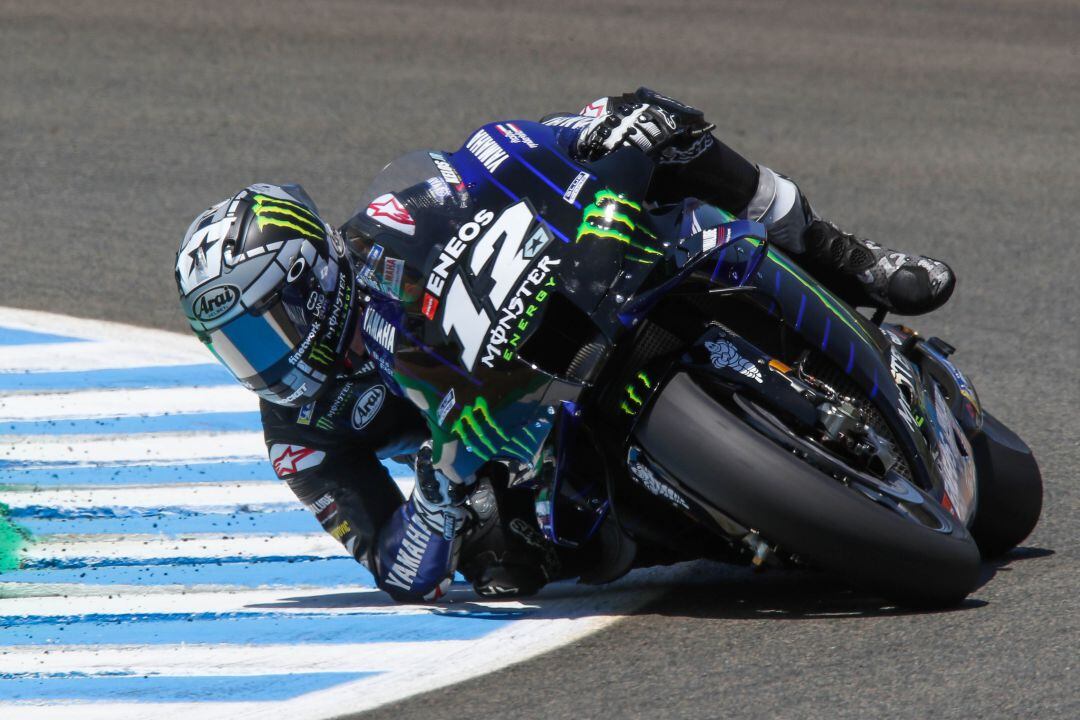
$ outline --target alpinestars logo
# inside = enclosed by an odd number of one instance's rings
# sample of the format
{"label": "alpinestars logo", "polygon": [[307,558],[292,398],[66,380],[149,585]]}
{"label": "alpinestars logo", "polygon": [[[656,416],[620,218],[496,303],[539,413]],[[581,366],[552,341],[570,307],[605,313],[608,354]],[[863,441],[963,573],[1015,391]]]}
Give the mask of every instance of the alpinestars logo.
{"label": "alpinestars logo", "polygon": [[602,97],[586,105],[579,113],[580,115],[592,118],[597,118],[607,114],[608,98],[606,97]]}
{"label": "alpinestars logo", "polygon": [[366,214],[382,224],[411,236],[415,234],[415,222],[406,208],[391,192],[378,197],[369,204],[366,210]]}
{"label": "alpinestars logo", "polygon": [[483,130],[479,130],[467,143],[466,147],[492,175],[508,157],[507,152],[501,148],[493,137]]}
{"label": "alpinestars logo", "polygon": [[279,478],[284,478],[318,465],[325,459],[325,453],[314,449],[296,445],[275,444],[270,447],[269,455],[274,469]]}

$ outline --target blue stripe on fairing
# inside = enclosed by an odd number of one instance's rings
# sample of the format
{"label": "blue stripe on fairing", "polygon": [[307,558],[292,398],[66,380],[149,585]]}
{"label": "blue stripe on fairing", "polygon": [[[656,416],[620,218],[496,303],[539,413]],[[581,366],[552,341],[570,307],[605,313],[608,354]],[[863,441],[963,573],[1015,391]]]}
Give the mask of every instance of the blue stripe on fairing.
{"label": "blue stripe on fairing", "polygon": [[125,517],[54,518],[27,517],[18,519],[19,525],[36,535],[65,534],[143,534],[171,536],[198,533],[252,534],[293,533],[306,533],[317,532],[320,528],[313,515],[305,509],[287,511],[254,513],[250,512],[238,512],[229,514],[191,513],[168,515]]}
{"label": "blue stripe on fairing", "polygon": [[0,421],[0,434],[39,435],[127,434],[170,432],[209,432],[254,431],[262,429],[259,412],[217,412],[115,417],[87,419],[60,419],[29,421]]}
{"label": "blue stripe on fairing", "polygon": [[[502,192],[515,202],[519,201],[520,197],[496,179],[471,153],[468,157],[472,159],[474,163],[483,172],[487,175],[487,179],[493,184]],[[571,243],[570,239],[556,227],[537,213],[536,219],[556,235],[565,243]]]}
{"label": "blue stripe on fairing", "polygon": [[237,381],[224,367],[215,363],[202,364],[103,369],[86,371],[34,372],[0,372],[0,391],[6,392],[21,391],[57,391],[103,389],[121,389],[191,387],[234,385]]}
{"label": "blue stripe on fairing", "polygon": [[[5,628],[0,643],[10,648],[38,645],[118,645],[221,644],[235,645],[346,644],[459,640],[475,640],[501,628],[530,613],[515,611],[508,614],[419,612],[401,613],[383,612],[338,614],[324,613],[167,613],[67,616],[0,616],[0,624]],[[393,604],[388,597],[375,594],[389,606]]]}
{"label": "blue stripe on fairing", "polygon": [[[155,485],[233,482],[271,481],[277,479],[268,460],[262,459],[257,461],[225,459],[215,462],[154,465],[126,464],[79,465],[74,463],[38,462],[17,463],[0,460],[0,485],[27,485],[39,487],[80,486]],[[411,478],[414,472],[407,466],[390,461],[383,461],[393,478]]]}
{"label": "blue stripe on fairing", "polygon": [[[262,562],[233,558],[240,561],[215,564],[213,558],[170,558],[176,564],[148,564],[110,565],[75,567],[55,567],[16,570],[0,575],[0,583],[67,583],[87,585],[127,585],[150,586],[177,585],[223,585],[249,588],[318,586],[323,587],[357,586],[374,587],[374,579],[370,572],[352,558],[346,556],[297,561]],[[6,631],[0,637],[0,646],[7,643]]]}
{"label": "blue stripe on fairing", "polygon": [[0,326],[0,345],[48,344],[59,343],[86,342],[81,338],[77,338]]}
{"label": "blue stripe on fairing", "polygon": [[[107,674],[100,675],[64,674],[41,677],[24,677],[0,675],[0,701],[56,701],[165,702],[215,702],[282,701],[349,682],[379,674],[374,672],[319,672],[261,675],[166,676],[138,674],[123,675]],[[162,713],[161,717],[168,717],[171,713]]]}

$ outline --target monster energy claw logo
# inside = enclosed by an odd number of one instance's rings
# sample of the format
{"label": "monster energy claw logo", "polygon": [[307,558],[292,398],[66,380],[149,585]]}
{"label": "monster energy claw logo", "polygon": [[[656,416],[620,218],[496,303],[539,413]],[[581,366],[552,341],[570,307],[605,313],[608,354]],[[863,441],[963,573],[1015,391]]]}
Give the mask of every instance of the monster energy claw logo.
{"label": "monster energy claw logo", "polygon": [[484,461],[490,460],[495,454],[510,455],[530,463],[535,452],[536,438],[524,427],[519,431],[534,444],[531,448],[515,435],[509,437],[492,417],[486,398],[479,397],[474,403],[466,406],[451,428],[451,432],[462,440],[468,450],[474,453]]}
{"label": "monster energy claw logo", "polygon": [[[641,394],[647,394],[652,389],[653,385],[651,380],[646,373],[642,372],[637,373],[634,379],[624,387],[625,399],[620,403],[620,408],[625,414],[633,416],[644,406],[644,401],[639,394],[639,389]],[[636,387],[637,383],[640,383],[640,388]]]}
{"label": "monster energy claw logo", "polygon": [[[597,191],[594,197],[594,202],[584,209],[581,223],[577,229],[576,243],[589,236],[617,241],[647,256],[661,256],[662,252],[650,246],[633,240],[633,232],[638,231],[655,240],[655,235],[632,217],[641,213],[643,206],[609,189]],[[637,260],[648,261],[643,258],[632,258]]]}
{"label": "monster energy claw logo", "polygon": [[325,238],[325,230],[318,218],[305,206],[297,202],[256,194],[254,198],[253,211],[257,225],[260,230],[269,225],[281,227],[294,230],[304,237],[315,240],[321,240]]}

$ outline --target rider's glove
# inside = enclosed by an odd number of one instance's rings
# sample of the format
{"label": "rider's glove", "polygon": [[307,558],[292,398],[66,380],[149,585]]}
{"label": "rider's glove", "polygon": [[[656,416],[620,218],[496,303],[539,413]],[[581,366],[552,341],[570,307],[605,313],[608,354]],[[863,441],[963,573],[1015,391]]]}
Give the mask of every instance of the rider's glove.
{"label": "rider's glove", "polygon": [[613,99],[606,114],[597,118],[582,131],[578,139],[576,149],[579,156],[586,160],[595,160],[621,147],[637,147],[651,157],[659,157],[669,147],[677,147],[690,143],[708,133],[715,126],[706,122],[701,112],[646,88],[641,88],[634,94],[629,94]]}
{"label": "rider's glove", "polygon": [[598,159],[621,147],[636,147],[653,156],[674,141],[678,127],[673,116],[661,108],[643,103],[618,102],[611,112],[596,119],[582,131],[577,144],[577,154],[588,161]]}
{"label": "rider's glove", "polygon": [[416,485],[411,500],[417,514],[431,529],[450,539],[459,535],[470,513],[464,506],[465,501],[469,494],[469,487],[449,480],[446,475],[434,469],[431,460],[431,444],[427,441],[416,454]]}

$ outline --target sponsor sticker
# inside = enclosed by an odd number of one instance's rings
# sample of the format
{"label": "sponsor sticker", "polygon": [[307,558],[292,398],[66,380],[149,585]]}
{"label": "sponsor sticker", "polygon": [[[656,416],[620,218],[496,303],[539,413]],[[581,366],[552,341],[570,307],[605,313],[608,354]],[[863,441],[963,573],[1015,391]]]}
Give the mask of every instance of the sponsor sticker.
{"label": "sponsor sticker", "polygon": [[437,414],[438,424],[441,426],[447,416],[455,406],[456,401],[454,388],[451,388],[441,401],[438,408],[438,416]]}
{"label": "sponsor sticker", "polygon": [[433,152],[429,152],[429,155],[439,172],[443,180],[451,186],[460,186],[462,182],[461,177],[453,167],[447,158],[441,153]]}
{"label": "sponsor sticker", "polygon": [[523,144],[530,148],[535,148],[539,146],[518,126],[512,123],[504,123],[496,125],[496,129],[512,144]]}
{"label": "sponsor sticker", "polygon": [[360,430],[367,426],[377,415],[383,406],[386,395],[386,387],[380,384],[370,388],[359,396],[353,408],[351,421],[352,427],[356,430]]}
{"label": "sponsor sticker", "polygon": [[492,175],[508,157],[507,152],[501,148],[495,139],[484,130],[480,130],[466,143],[466,148]]}
{"label": "sponsor sticker", "polygon": [[372,307],[367,307],[365,314],[363,329],[365,334],[386,351],[392,353],[394,349],[396,337],[396,328]]}
{"label": "sponsor sticker", "polygon": [[752,363],[740,355],[734,344],[722,339],[716,341],[703,343],[710,354],[710,359],[714,367],[731,369],[759,383],[763,383],[763,378],[758,368]]}
{"label": "sponsor sticker", "polygon": [[241,295],[239,287],[232,285],[224,285],[208,290],[198,297],[193,304],[193,310],[196,318],[204,322],[213,320],[226,313],[235,306]]}
{"label": "sponsor sticker", "polygon": [[702,240],[703,252],[707,252],[717,245],[717,240],[718,232],[717,228],[710,228],[702,232]]}
{"label": "sponsor sticker", "polygon": [[439,305],[439,300],[429,292],[425,292],[422,302],[421,309],[424,316],[431,320],[433,320]]}
{"label": "sponsor sticker", "polygon": [[311,402],[301,407],[297,419],[296,424],[303,425],[310,425],[313,414],[315,403]]}
{"label": "sponsor sticker", "polygon": [[366,209],[366,214],[382,224],[411,236],[415,234],[415,222],[406,208],[392,193],[386,193],[373,200]]}
{"label": "sponsor sticker", "polygon": [[582,171],[574,179],[563,195],[563,198],[567,203],[574,204],[584,185],[589,177],[589,173]]}
{"label": "sponsor sticker", "polygon": [[690,509],[687,501],[676,491],[668,485],[657,478],[654,472],[647,466],[639,462],[629,463],[630,476],[651,493],[685,509]]}
{"label": "sponsor sticker", "polygon": [[284,444],[273,444],[270,449],[269,453],[273,467],[279,478],[284,478],[319,465],[325,457],[324,452],[298,445]]}
{"label": "sponsor sticker", "polygon": [[428,278],[426,287],[427,291],[424,300],[424,314],[431,320],[438,305],[436,300],[431,308],[431,315],[427,314],[428,297],[437,298],[441,297],[447,280],[451,272],[464,252],[480,233],[481,229],[490,224],[495,216],[491,210],[481,210],[476,213],[471,221],[463,224],[442,249]]}
{"label": "sponsor sticker", "polygon": [[405,265],[404,261],[400,259],[387,256],[384,261],[382,276],[383,282],[392,295],[396,297],[400,297],[400,293]]}

